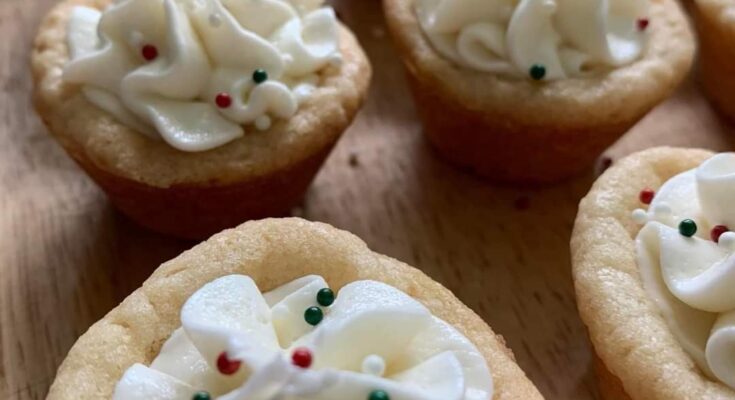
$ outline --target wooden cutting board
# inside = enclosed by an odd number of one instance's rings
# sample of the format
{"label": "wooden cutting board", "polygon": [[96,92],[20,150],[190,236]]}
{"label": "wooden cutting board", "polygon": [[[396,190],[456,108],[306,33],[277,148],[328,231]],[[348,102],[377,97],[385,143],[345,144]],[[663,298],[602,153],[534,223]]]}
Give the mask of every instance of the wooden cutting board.
{"label": "wooden cutting board", "polygon": [[[335,6],[344,21],[356,31],[373,62],[375,74],[369,101],[356,122],[340,142],[295,215],[336,225],[362,237],[373,249],[415,265],[451,289],[507,340],[521,366],[549,399],[597,399],[589,342],[577,314],[571,277],[568,244],[578,202],[594,181],[594,172],[559,186],[534,190],[492,186],[439,161],[424,141],[398,60],[384,26],[380,4],[377,0],[336,0]],[[115,212],[98,189],[48,136],[30,104],[29,48],[40,19],[54,0],[0,0],[0,135],[0,398],[43,399],[57,368],[76,338],[133,290],[161,263],[195,244],[146,232]],[[735,136],[713,113],[695,83],[690,82],[605,154],[614,160],[635,150],[662,144],[730,149]]]}

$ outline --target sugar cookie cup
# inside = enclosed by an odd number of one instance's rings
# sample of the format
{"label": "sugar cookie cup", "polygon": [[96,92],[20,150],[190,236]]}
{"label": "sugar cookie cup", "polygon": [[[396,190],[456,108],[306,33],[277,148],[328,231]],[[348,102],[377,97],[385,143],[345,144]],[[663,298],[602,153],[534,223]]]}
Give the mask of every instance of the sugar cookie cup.
{"label": "sugar cookie cup", "polygon": [[[707,375],[697,364],[678,337],[666,318],[663,309],[651,294],[638,257],[636,239],[642,228],[633,218],[634,211],[651,200],[641,189],[656,191],[671,178],[697,167],[712,156],[711,152],[695,149],[681,149],[662,147],[647,150],[622,159],[602,175],[581,202],[571,241],[573,273],[579,311],[597,355],[596,366],[601,391],[605,399],[661,400],[666,399],[735,399],[735,391]],[[701,235],[709,237],[708,230]]]}
{"label": "sugar cookie cup", "polygon": [[689,25],[678,3],[672,0],[654,0],[650,6],[647,45],[638,59],[626,65],[593,76],[537,82],[527,77],[506,77],[461,66],[440,55],[424,33],[414,8],[417,0],[384,0],[385,12],[389,27],[407,71],[411,89],[429,141],[445,159],[495,181],[506,182],[550,183],[568,178],[588,168],[603,150],[618,139],[655,106],[668,97],[687,74],[691,65],[695,44]]}
{"label": "sugar cookie cup", "polygon": [[180,324],[180,315],[187,299],[204,286],[221,277],[237,274],[248,276],[264,292],[306,275],[320,275],[340,298],[339,290],[349,283],[361,280],[374,280],[394,287],[421,303],[435,316],[447,322],[472,342],[485,359],[492,375],[494,399],[541,399],[540,394],[516,364],[511,352],[482,320],[442,286],[408,265],[371,251],[357,237],[324,224],[295,219],[272,219],[246,223],[234,229],[225,231],[159,267],[148,280],[122,303],[89,329],[75,344],[61,366],[48,396],[50,400],[110,398],[123,373],[135,363],[149,365],[159,352],[163,344]]}
{"label": "sugar cookie cup", "polygon": [[731,3],[723,0],[696,0],[694,4],[693,11],[698,32],[699,44],[699,55],[700,71],[699,76],[706,93],[717,109],[730,119],[735,121],[735,67],[735,9]]}
{"label": "sugar cookie cup", "polygon": [[111,1],[64,0],[50,11],[42,23],[33,47],[32,60],[36,109],[50,132],[70,155],[108,195],[112,203],[122,212],[145,227],[168,234],[189,238],[202,238],[250,219],[284,215],[299,201],[338,139],[351,123],[365,98],[371,75],[371,68],[365,54],[353,35],[339,23],[337,30],[341,64],[329,65],[318,72],[316,87],[290,118],[273,120],[269,128],[260,131],[253,125],[243,125],[244,135],[223,145],[206,151],[188,152],[178,150],[159,138],[152,138],[132,128],[91,102],[83,93],[81,85],[67,82],[61,73],[71,58],[66,34],[75,5],[103,10]]}

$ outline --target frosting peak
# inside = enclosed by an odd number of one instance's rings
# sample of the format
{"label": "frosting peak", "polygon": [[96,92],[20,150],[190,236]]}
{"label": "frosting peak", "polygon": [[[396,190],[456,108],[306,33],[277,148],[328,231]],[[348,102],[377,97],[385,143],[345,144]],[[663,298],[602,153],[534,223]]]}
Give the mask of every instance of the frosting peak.
{"label": "frosting peak", "polygon": [[594,70],[621,66],[632,62],[642,54],[645,44],[645,36],[641,32],[647,25],[648,0],[418,0],[416,7],[421,27],[437,51],[460,65],[485,72],[519,76],[530,76],[535,79],[558,79],[582,76]]}
{"label": "frosting peak", "polygon": [[90,101],[130,127],[153,137],[159,136],[172,146],[182,151],[204,151],[220,146],[243,135],[243,124],[253,124],[260,129],[269,129],[273,118],[290,118],[297,110],[299,104],[317,84],[319,71],[339,59],[337,19],[332,8],[322,7],[322,0],[117,0],[103,12],[84,7],[75,7],[69,20],[68,39],[71,58],[64,71],[66,81],[82,84],[84,94]]}
{"label": "frosting peak", "polygon": [[[726,227],[735,227],[735,157],[735,153],[717,154],[696,168],[671,178],[659,189],[646,216],[649,221],[637,237],[638,259],[644,286],[659,307],[677,339],[705,373],[735,389],[735,290],[735,234]],[[683,228],[695,226],[695,233]],[[685,225],[680,225],[684,219],[690,220]]]}
{"label": "frosting peak", "polygon": [[[198,391],[206,391],[210,396],[225,400],[364,400],[377,391],[385,392],[393,400],[486,400],[493,397],[492,379],[484,358],[472,344],[449,324],[431,315],[428,309],[409,296],[390,286],[374,281],[356,281],[343,287],[332,305],[323,305],[317,294],[327,286],[323,278],[316,276],[303,277],[262,295],[251,278],[240,275],[230,275],[212,281],[192,295],[181,310],[182,327],[173,333],[149,368],[138,363],[129,368],[118,383],[113,398],[119,400],[146,398],[163,400],[190,399]],[[320,319],[305,318],[305,310],[312,308],[319,304]]]}
{"label": "frosting peak", "polygon": [[704,162],[697,170],[697,182],[698,196],[702,206],[702,210],[708,220],[724,225],[735,228],[735,187],[735,153],[725,153],[714,157]]}

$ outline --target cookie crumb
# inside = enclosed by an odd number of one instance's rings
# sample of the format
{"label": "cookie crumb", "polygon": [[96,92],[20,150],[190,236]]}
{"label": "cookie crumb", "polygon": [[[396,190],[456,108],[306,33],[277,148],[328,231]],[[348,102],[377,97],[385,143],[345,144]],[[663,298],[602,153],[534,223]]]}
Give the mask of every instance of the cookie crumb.
{"label": "cookie crumb", "polygon": [[358,153],[351,152],[348,159],[349,166],[355,168],[359,166],[359,160],[357,154]]}
{"label": "cookie crumb", "polygon": [[608,169],[613,165],[614,161],[611,157],[607,156],[602,156],[599,160],[597,168],[597,174],[598,176],[605,172]]}

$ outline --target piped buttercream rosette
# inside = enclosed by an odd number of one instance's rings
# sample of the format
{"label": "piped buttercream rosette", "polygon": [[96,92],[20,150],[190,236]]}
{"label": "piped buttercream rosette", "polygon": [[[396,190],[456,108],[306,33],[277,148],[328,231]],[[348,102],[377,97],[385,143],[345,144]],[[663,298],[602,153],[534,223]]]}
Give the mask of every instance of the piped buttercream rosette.
{"label": "piped buttercream rosette", "polygon": [[416,9],[421,27],[436,50],[445,57],[465,67],[485,72],[550,80],[583,76],[602,67],[613,68],[628,64],[640,57],[644,50],[646,39],[644,32],[648,26],[648,0],[417,0]]}
{"label": "piped buttercream rosette", "polygon": [[[493,384],[485,359],[472,343],[447,323],[435,317],[420,303],[391,286],[373,281],[357,281],[344,286],[335,299],[320,294],[331,293],[322,277],[307,275],[263,295],[249,276],[229,275],[211,282],[192,295],[181,310],[182,327],[172,334],[150,366],[136,364],[128,369],[117,385],[114,396],[116,400],[137,399],[178,399],[207,398],[261,400],[271,399],[294,400],[363,400],[374,399],[411,400],[485,400],[492,398]],[[308,315],[315,308],[320,311],[319,318]]]}
{"label": "piped buttercream rosette", "polygon": [[659,307],[677,339],[705,373],[735,389],[735,289],[735,233],[728,230],[735,225],[735,153],[718,154],[696,168],[669,179],[654,196],[648,211],[638,211],[639,219],[647,222],[637,237],[638,260],[645,288]]}
{"label": "piped buttercream rosette", "polygon": [[253,124],[260,129],[269,129],[274,118],[287,119],[294,115],[301,101],[307,98],[318,82],[317,72],[340,59],[337,21],[333,9],[322,6],[322,0],[118,0],[102,12],[88,7],[75,7],[69,21],[68,36],[70,59],[64,70],[64,80],[81,85],[88,100],[114,116],[123,124],[154,137],[160,137],[173,147],[185,151],[204,151],[220,146],[244,135],[243,125]]}

